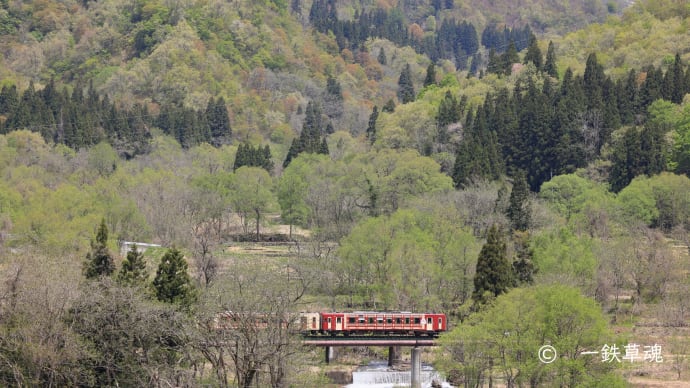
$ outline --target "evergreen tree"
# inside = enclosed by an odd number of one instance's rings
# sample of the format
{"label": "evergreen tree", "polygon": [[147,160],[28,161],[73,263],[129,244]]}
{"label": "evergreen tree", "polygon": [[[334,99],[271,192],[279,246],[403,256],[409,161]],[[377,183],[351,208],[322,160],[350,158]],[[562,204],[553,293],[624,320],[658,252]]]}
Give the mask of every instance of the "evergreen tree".
{"label": "evergreen tree", "polygon": [[508,260],[506,250],[506,245],[497,226],[493,225],[488,231],[487,240],[480,252],[478,257],[474,279],[474,288],[472,299],[477,303],[485,303],[487,294],[494,297],[506,292],[513,284],[511,265]]}
{"label": "evergreen tree", "polygon": [[373,144],[376,140],[376,123],[379,114],[377,106],[374,106],[371,115],[369,116],[368,125],[366,131],[366,137],[370,144]]}
{"label": "evergreen tree", "polygon": [[543,65],[542,61],[543,61],[541,50],[540,50],[536,36],[533,34],[531,34],[528,48],[523,61],[524,64],[533,63],[537,70],[541,70]]}
{"label": "evergreen tree", "polygon": [[395,110],[396,105],[393,99],[389,99],[384,105],[382,108],[382,112],[391,113],[393,113]]}
{"label": "evergreen tree", "polygon": [[406,64],[401,73],[398,82],[399,89],[398,90],[398,97],[401,103],[404,104],[411,102],[415,100],[416,95],[413,84],[410,65]]}
{"label": "evergreen tree", "polygon": [[211,144],[217,147],[225,144],[229,144],[230,142],[232,132],[226,105],[222,96],[216,100],[212,98],[209,101],[205,113],[205,118],[207,122],[210,133]]}
{"label": "evergreen tree", "polygon": [[489,52],[488,58],[488,62],[486,70],[488,73],[501,74],[503,73],[504,66],[502,61],[502,57],[496,54],[495,50],[492,48]]}
{"label": "evergreen tree", "polygon": [[273,172],[274,165],[269,145],[263,147],[259,146],[255,147],[247,143],[243,143],[238,146],[235,161],[233,167],[233,171],[243,166],[259,167],[265,169],[269,174]]}
{"label": "evergreen tree", "polygon": [[292,160],[302,152],[328,154],[328,148],[324,137],[322,137],[323,127],[323,121],[321,111],[317,104],[310,101],[307,106],[305,119],[303,125],[299,138],[293,140],[282,167],[287,167]]}
{"label": "evergreen tree", "polygon": [[503,73],[507,75],[511,75],[512,65],[515,63],[519,63],[519,58],[517,49],[514,41],[512,39],[509,43],[508,47],[504,54],[502,55],[501,62],[503,65]]}
{"label": "evergreen tree", "polygon": [[513,242],[515,254],[515,257],[512,264],[513,278],[515,282],[515,286],[532,284],[534,280],[533,276],[539,271],[533,262],[534,252],[530,245],[530,237],[529,232],[525,231],[523,232],[515,231],[513,235]]}
{"label": "evergreen tree", "polygon": [[91,242],[91,251],[87,255],[83,270],[84,274],[87,279],[94,279],[103,276],[110,276],[115,270],[114,258],[107,248],[108,230],[103,218],[96,233],[96,240]]}
{"label": "evergreen tree", "polygon": [[121,268],[118,274],[117,279],[121,284],[133,286],[144,286],[148,281],[149,274],[146,270],[146,262],[142,253],[138,251],[136,244],[134,244],[123,261]]}
{"label": "evergreen tree", "polygon": [[434,63],[433,62],[428,65],[426,75],[423,86],[425,87],[436,84],[436,72]]}
{"label": "evergreen tree", "polygon": [[450,91],[446,91],[444,98],[439,105],[437,116],[437,122],[440,127],[444,127],[450,124],[459,122],[462,114],[461,107],[456,98]]}
{"label": "evergreen tree", "polygon": [[510,194],[509,203],[506,214],[511,223],[512,230],[517,231],[525,231],[529,229],[531,218],[531,208],[529,200],[529,190],[525,174],[521,169],[513,178],[513,187]]}
{"label": "evergreen tree", "polygon": [[196,300],[196,291],[193,286],[191,279],[187,271],[188,265],[181,252],[174,248],[170,248],[162,257],[153,282],[153,285],[157,299],[162,302],[178,304],[184,306],[188,306]]}
{"label": "evergreen tree", "polygon": [[547,74],[555,78],[558,78],[558,71],[556,61],[555,47],[551,40],[548,47],[545,61],[543,71]]}
{"label": "evergreen tree", "polygon": [[387,64],[387,60],[384,48],[382,47],[379,51],[379,53],[377,58],[378,62],[382,65],[386,65]]}

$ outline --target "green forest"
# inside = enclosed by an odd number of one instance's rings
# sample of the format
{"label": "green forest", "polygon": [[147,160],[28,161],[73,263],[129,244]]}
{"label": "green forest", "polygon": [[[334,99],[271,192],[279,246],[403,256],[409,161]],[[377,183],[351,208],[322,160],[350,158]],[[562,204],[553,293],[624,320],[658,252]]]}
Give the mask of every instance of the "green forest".
{"label": "green forest", "polygon": [[[690,380],[690,67],[690,2],[666,0],[611,1],[363,0],[80,0],[0,1],[0,386],[149,386],[290,387],[331,386],[321,351],[301,346],[296,330],[299,312],[372,310],[445,313],[450,328],[423,357],[456,386],[567,387],[668,386]],[[538,360],[541,345],[554,345],[560,357],[549,365]],[[227,330],[219,322],[228,311],[248,317]],[[353,364],[385,353],[346,351]],[[601,355],[619,355],[622,362]]]}

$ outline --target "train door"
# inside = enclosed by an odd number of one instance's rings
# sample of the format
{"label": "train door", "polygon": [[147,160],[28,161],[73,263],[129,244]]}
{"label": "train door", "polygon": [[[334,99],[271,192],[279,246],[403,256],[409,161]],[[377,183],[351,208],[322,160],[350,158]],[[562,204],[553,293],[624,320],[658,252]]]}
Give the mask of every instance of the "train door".
{"label": "train door", "polygon": [[425,330],[428,331],[432,331],[434,330],[433,319],[432,317],[426,317],[426,321]]}
{"label": "train door", "polygon": [[343,316],[336,316],[335,326],[335,330],[338,331],[342,331],[343,329]]}

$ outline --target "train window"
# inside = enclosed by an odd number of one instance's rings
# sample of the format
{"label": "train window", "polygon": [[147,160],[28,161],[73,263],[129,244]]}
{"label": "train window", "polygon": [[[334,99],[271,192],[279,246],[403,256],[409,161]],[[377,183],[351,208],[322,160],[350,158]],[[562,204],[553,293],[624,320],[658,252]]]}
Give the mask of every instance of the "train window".
{"label": "train window", "polygon": [[374,319],[373,317],[369,317],[369,324],[373,324],[374,323]]}
{"label": "train window", "polygon": [[418,317],[416,318],[414,318],[414,323],[416,324],[420,324],[420,318]]}
{"label": "train window", "polygon": [[365,323],[365,320],[363,316],[360,316],[359,319],[359,323],[361,324]]}
{"label": "train window", "polygon": [[405,323],[408,324],[410,323],[410,318],[408,317],[405,318]]}
{"label": "train window", "polygon": [[377,323],[382,324],[383,322],[383,318],[381,317],[377,317]]}
{"label": "train window", "polygon": [[342,323],[341,318],[342,317],[337,317],[336,319],[336,323],[339,324],[341,324]]}
{"label": "train window", "polygon": [[402,322],[400,317],[399,317],[397,318],[396,319],[396,324],[401,324],[401,322]]}
{"label": "train window", "polygon": [[392,324],[392,320],[393,322],[392,318],[387,318],[387,322],[388,324]]}
{"label": "train window", "polygon": [[357,321],[356,320],[355,317],[349,317],[348,319],[348,323],[353,324]]}
{"label": "train window", "polygon": [[439,327],[442,327],[442,318],[438,318],[438,323]]}
{"label": "train window", "polygon": [[329,325],[331,322],[331,318],[329,317],[327,321],[328,321]]}
{"label": "train window", "polygon": [[427,318],[427,323],[430,324],[434,323],[433,322],[432,318],[430,317]]}

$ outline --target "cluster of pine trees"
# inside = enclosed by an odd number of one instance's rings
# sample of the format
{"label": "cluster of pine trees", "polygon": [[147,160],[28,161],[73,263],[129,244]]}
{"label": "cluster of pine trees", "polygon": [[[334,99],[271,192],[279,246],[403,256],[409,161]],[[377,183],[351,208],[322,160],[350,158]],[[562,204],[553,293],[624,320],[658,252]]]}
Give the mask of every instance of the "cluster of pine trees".
{"label": "cluster of pine trees", "polygon": [[173,136],[183,147],[187,148],[205,142],[213,145],[217,147],[231,142],[231,138],[232,132],[226,105],[224,99],[221,97],[217,99],[212,98],[210,99],[205,110],[196,110],[185,107],[180,104],[167,104],[162,106],[160,113],[155,121],[156,125],[167,134]]}
{"label": "cluster of pine trees", "polygon": [[311,101],[307,104],[306,115],[300,135],[298,138],[293,139],[282,167],[287,167],[293,159],[301,153],[329,154],[328,146],[325,138],[326,127],[324,124],[320,107],[315,103]]}
{"label": "cluster of pine trees", "polygon": [[[682,64],[679,56],[666,72],[659,68],[649,67],[640,72],[632,70],[626,78],[614,81],[606,74],[592,53],[588,58],[584,76],[575,76],[569,68],[557,88],[549,76],[544,77],[540,88],[531,77],[526,83],[518,81],[512,93],[506,89],[487,95],[483,105],[466,113],[464,123],[464,139],[458,146],[452,175],[456,186],[461,187],[478,177],[494,179],[505,173],[511,176],[518,170],[525,170],[528,184],[533,191],[538,191],[542,183],[557,175],[570,173],[596,159],[600,154],[603,145],[610,142],[612,132],[624,125],[645,125],[646,118],[643,113],[653,101],[661,98],[678,103],[690,89],[690,69]],[[618,191],[626,186],[637,174],[661,172],[666,166],[663,143],[664,130],[646,126],[638,137],[635,130],[626,136],[614,155],[610,181],[613,190]],[[442,102],[438,118],[439,124],[446,124],[463,114],[463,107],[450,95],[446,95],[446,101]]]}
{"label": "cluster of pine trees", "polygon": [[259,146],[255,147],[247,143],[241,143],[238,147],[233,168],[234,171],[243,166],[258,167],[265,169],[269,173],[273,173],[274,164],[272,160],[271,151],[269,145],[263,147]]}
{"label": "cluster of pine trees", "polygon": [[90,83],[85,94],[82,83],[78,83],[71,95],[66,87],[59,91],[52,80],[42,90],[37,91],[32,81],[27,89],[20,94],[15,86],[4,86],[0,92],[0,114],[6,118],[0,127],[0,133],[7,133],[14,130],[26,128],[40,133],[47,141],[64,144],[75,149],[90,146],[106,140],[115,146],[123,156],[130,157],[147,151],[147,144],[150,137],[148,126],[150,122],[150,116],[145,106],[136,104],[129,110],[120,109],[106,98],[101,98]]}
{"label": "cluster of pine trees", "polygon": [[375,37],[387,39],[399,46],[409,45],[418,52],[426,55],[434,61],[441,59],[450,59],[460,68],[465,68],[468,58],[479,50],[479,39],[474,25],[465,21],[459,22],[453,19],[444,19],[437,31],[420,39],[416,38],[408,32],[408,22],[400,9],[396,8],[389,11],[379,8],[369,12],[356,13],[353,20],[339,20],[337,16],[336,4],[335,0],[318,0],[313,2],[310,10],[309,19],[315,29],[325,34],[330,31],[334,34],[340,49],[359,49],[367,39]]}
{"label": "cluster of pine trees", "polygon": [[59,91],[52,79],[42,90],[36,90],[32,81],[27,89],[20,93],[14,85],[4,86],[0,92],[0,114],[5,120],[0,122],[0,133],[7,133],[14,130],[26,128],[39,133],[49,142],[64,144],[74,149],[92,146],[102,141],[107,141],[125,158],[148,152],[148,142],[151,137],[149,127],[155,125],[166,133],[176,138],[183,147],[188,147],[205,142],[218,146],[230,143],[232,134],[226,105],[223,98],[210,99],[206,109],[197,111],[180,105],[163,105],[158,116],[151,115],[145,105],[135,104],[131,109],[122,109],[105,97],[101,97],[95,90],[92,83],[86,88],[79,82],[71,93],[65,88]]}

